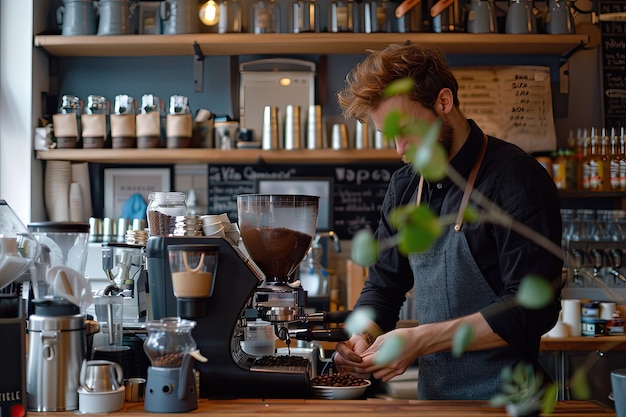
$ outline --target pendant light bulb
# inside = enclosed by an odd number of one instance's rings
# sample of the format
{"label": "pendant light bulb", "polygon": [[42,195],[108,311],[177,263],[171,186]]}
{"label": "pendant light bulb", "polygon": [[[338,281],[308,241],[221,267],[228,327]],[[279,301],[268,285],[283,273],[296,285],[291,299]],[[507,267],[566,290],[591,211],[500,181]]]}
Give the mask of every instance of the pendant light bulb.
{"label": "pendant light bulb", "polygon": [[219,12],[218,14],[219,5],[213,0],[209,0],[201,6],[199,10],[199,18],[203,24],[209,26],[213,26],[217,24],[219,19]]}

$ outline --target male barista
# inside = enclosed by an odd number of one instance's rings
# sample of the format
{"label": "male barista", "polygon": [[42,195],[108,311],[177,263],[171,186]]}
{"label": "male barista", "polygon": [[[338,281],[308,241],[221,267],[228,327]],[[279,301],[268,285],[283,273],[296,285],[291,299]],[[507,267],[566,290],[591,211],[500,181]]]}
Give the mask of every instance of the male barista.
{"label": "male barista", "polygon": [[[395,247],[382,252],[379,259],[369,270],[369,276],[354,308],[367,306],[374,309],[376,323],[384,333],[374,340],[368,335],[354,335],[349,341],[338,344],[334,360],[338,370],[385,381],[401,374],[418,359],[418,399],[489,399],[499,391],[499,375],[503,367],[522,361],[537,365],[540,337],[555,324],[560,310],[560,280],[562,261],[538,245],[507,227],[487,222],[465,223],[460,215],[442,234],[429,250],[404,257]],[[441,118],[442,126],[439,140],[447,151],[449,164],[466,179],[476,175],[472,186],[521,223],[560,245],[561,229],[560,206],[556,188],[548,173],[535,159],[513,144],[485,135],[473,121],[465,118],[459,107],[458,85],[439,48],[419,45],[391,45],[385,49],[371,52],[347,77],[347,86],[337,96],[345,116],[365,121],[369,116],[380,131],[384,118],[393,108],[413,118],[431,122]],[[425,204],[438,215],[457,215],[462,200],[471,191],[471,187],[459,188],[447,178],[437,182],[425,181],[409,164],[395,172],[388,187],[376,236],[380,241],[396,233],[390,224],[389,213],[395,207],[408,204]],[[521,280],[531,273],[551,280],[557,290],[554,300],[544,308],[533,310],[515,304],[514,299]],[[418,326],[394,330],[405,295],[410,289],[414,289]],[[475,333],[474,340],[459,359],[450,354],[454,332],[463,324],[471,324]],[[375,361],[376,353],[392,333],[403,338],[402,350],[390,364],[380,365]],[[385,97],[382,92],[392,81],[410,76],[415,84],[410,94]],[[395,137],[397,153],[403,157],[409,143],[419,143],[420,137]]]}

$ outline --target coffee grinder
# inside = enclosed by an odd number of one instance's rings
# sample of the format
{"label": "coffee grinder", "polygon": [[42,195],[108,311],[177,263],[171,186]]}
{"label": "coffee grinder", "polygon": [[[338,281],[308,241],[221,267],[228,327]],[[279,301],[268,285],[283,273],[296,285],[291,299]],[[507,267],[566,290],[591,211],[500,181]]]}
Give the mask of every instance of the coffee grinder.
{"label": "coffee grinder", "polygon": [[[311,396],[310,367],[307,361],[285,365],[273,360],[248,354],[241,347],[248,321],[262,320],[271,323],[277,337],[289,345],[292,339],[312,341],[341,341],[349,338],[342,328],[318,328],[327,323],[343,323],[347,312],[305,314],[306,292],[293,277],[309,248],[315,232],[319,197],[296,195],[238,195],[239,226],[245,248],[240,249],[222,238],[157,236],[149,237],[146,250],[150,290],[154,319],[178,315],[198,322],[193,332],[199,351],[209,360],[196,364],[200,380],[200,397],[205,398],[259,397],[270,398],[305,398]],[[218,247],[219,260],[214,279],[211,299],[201,302],[182,297],[175,298],[167,255],[169,246],[211,243]]]}
{"label": "coffee grinder", "polygon": [[125,328],[131,328],[140,327],[147,319],[147,285],[148,279],[145,264],[145,246],[132,244],[107,242],[102,244],[102,268],[117,292],[123,296],[123,323]]}
{"label": "coffee grinder", "polygon": [[[151,363],[147,375],[144,409],[149,412],[184,412],[196,409],[198,398],[194,368],[196,358],[203,360],[202,354],[198,354],[197,346],[191,334],[197,322],[176,317],[168,317],[145,323],[148,336],[144,344],[144,349]],[[190,316],[202,314],[211,294],[214,277],[218,259],[218,247],[214,245],[189,244],[185,245],[172,245],[168,247],[169,263],[174,294],[180,300],[184,300],[185,309],[180,313]]]}

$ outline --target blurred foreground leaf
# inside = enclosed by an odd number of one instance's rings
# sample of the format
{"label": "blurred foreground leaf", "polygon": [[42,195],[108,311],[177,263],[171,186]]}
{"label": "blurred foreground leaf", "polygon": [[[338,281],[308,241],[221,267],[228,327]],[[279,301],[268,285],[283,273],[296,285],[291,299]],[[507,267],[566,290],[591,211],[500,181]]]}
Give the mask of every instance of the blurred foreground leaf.
{"label": "blurred foreground leaf", "polygon": [[398,247],[401,253],[406,254],[413,252],[422,252],[428,249],[432,244],[436,238],[440,236],[442,229],[439,219],[429,208],[424,205],[418,206],[412,204],[395,208],[390,214],[390,223],[397,229]]}
{"label": "blurred foreground leaf", "polygon": [[453,337],[452,346],[452,356],[457,358],[461,356],[467,348],[473,341],[475,338],[475,334],[473,326],[471,324],[465,323],[457,329]]}
{"label": "blurred foreground leaf", "polygon": [[373,309],[366,307],[359,307],[354,309],[347,318],[344,324],[346,331],[352,334],[357,334],[367,330],[371,323],[375,319],[375,314]]}
{"label": "blurred foreground leaf", "polygon": [[355,234],[352,241],[351,255],[351,259],[360,266],[367,267],[375,263],[378,258],[378,254],[379,246],[377,241],[369,229],[362,229]]}
{"label": "blurred foreground leaf", "polygon": [[406,77],[394,81],[389,84],[383,91],[383,97],[389,97],[397,95],[406,94],[410,93],[414,86],[415,82],[411,77]]}
{"label": "blurred foreground leaf", "polygon": [[553,300],[554,294],[553,288],[549,281],[539,276],[533,275],[528,275],[522,279],[517,295],[517,300],[521,306],[531,309],[539,309],[545,307]]}
{"label": "blurred foreground leaf", "polygon": [[570,385],[574,399],[581,400],[586,400],[591,398],[591,391],[588,382],[587,377],[583,368],[577,368],[574,372],[571,378]]}
{"label": "blurred foreground leaf", "polygon": [[376,353],[374,360],[375,364],[383,366],[387,365],[399,357],[399,356],[402,351],[405,339],[399,335],[391,333],[384,339],[380,347]]}
{"label": "blurred foreground leaf", "polygon": [[550,384],[546,389],[542,399],[541,412],[547,415],[552,414],[556,405],[557,398],[558,388],[556,384]]}

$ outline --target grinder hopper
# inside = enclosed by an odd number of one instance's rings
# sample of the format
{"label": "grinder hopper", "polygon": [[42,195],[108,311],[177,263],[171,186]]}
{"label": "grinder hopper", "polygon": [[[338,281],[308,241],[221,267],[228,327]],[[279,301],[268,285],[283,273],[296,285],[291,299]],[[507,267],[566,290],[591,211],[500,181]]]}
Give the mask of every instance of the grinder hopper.
{"label": "grinder hopper", "polygon": [[309,248],[316,229],[319,205],[319,196],[294,195],[259,194],[237,195],[238,221],[242,239],[246,249],[253,261],[265,275],[266,285],[285,285],[290,282],[299,265],[304,258]]}

